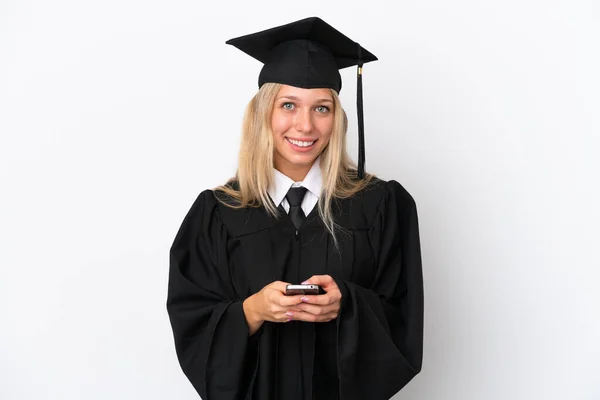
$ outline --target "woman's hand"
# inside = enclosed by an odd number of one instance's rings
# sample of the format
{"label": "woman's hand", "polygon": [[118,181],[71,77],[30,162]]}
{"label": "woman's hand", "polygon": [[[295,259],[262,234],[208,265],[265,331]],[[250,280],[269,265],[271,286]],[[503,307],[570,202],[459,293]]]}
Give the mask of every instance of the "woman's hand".
{"label": "woman's hand", "polygon": [[321,286],[326,293],[322,295],[303,295],[299,296],[302,303],[293,307],[299,311],[289,310],[290,316],[293,320],[312,322],[327,322],[337,318],[340,310],[342,296],[338,286],[331,276],[327,275],[315,275],[302,284],[316,284]]}
{"label": "woman's hand", "polygon": [[292,310],[297,310],[296,306],[302,302],[302,295],[286,296],[285,291],[288,283],[279,281],[275,281],[267,285],[257,293],[247,298],[243,303],[243,307],[244,311],[251,335],[255,333],[265,321],[276,322],[288,322],[291,318]]}

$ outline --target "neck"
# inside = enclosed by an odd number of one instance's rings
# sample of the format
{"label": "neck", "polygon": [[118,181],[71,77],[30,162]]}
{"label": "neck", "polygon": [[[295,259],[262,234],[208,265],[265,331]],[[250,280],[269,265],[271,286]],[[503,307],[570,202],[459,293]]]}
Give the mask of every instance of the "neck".
{"label": "neck", "polygon": [[313,163],[306,165],[302,165],[292,164],[287,162],[279,163],[275,162],[275,168],[282,173],[287,176],[295,182],[303,181],[310,170],[314,161]]}

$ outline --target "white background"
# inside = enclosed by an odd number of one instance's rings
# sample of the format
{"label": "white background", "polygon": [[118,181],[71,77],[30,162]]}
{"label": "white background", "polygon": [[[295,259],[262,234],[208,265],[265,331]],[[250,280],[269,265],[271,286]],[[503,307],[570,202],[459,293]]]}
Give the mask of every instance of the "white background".
{"label": "white background", "polygon": [[[92,2],[75,0],[31,1],[1,0],[0,17],[0,398],[4,400],[37,399],[194,399],[198,397],[179,368],[165,306],[169,247],[187,210],[200,190],[218,185],[234,174],[244,107],[256,90],[260,63],[224,43],[227,39],[317,14],[377,55],[380,61],[365,66],[364,86],[368,171],[401,182],[416,199],[420,218],[426,294],[424,369],[395,399],[427,400],[600,399],[599,225],[600,4],[596,1],[443,1],[243,1],[233,2],[110,0]],[[344,69],[342,99],[350,118],[350,152],[356,154],[355,68]]]}

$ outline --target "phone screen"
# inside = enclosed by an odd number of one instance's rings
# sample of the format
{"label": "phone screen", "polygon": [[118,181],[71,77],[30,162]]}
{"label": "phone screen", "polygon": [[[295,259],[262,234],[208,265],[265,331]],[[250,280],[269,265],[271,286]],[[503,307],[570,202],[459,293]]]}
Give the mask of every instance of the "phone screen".
{"label": "phone screen", "polygon": [[305,285],[299,284],[301,285],[287,285],[285,295],[298,295],[305,294],[314,295],[318,295],[320,287],[318,285],[308,284],[303,284]]}

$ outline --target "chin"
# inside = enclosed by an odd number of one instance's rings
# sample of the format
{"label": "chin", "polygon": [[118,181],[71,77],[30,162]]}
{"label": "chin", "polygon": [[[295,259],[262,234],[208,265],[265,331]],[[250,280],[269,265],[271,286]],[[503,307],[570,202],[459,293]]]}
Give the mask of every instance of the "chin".
{"label": "chin", "polygon": [[319,154],[283,154],[278,152],[279,159],[289,165],[302,166],[306,166],[311,165],[315,161]]}
{"label": "chin", "polygon": [[309,165],[311,164],[315,161],[319,154],[315,155],[309,154],[303,155],[299,155],[293,154],[295,155],[290,155],[284,158],[290,163],[296,165]]}

